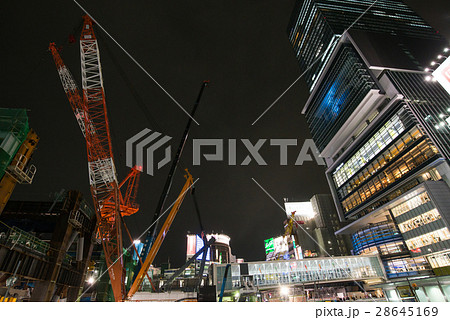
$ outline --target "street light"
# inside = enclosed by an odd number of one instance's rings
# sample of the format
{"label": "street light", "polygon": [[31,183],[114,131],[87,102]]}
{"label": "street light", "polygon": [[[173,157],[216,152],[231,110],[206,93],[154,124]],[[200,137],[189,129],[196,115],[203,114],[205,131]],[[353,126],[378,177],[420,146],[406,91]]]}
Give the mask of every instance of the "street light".
{"label": "street light", "polygon": [[288,296],[289,294],[289,288],[284,286],[280,287],[280,294],[283,296]]}

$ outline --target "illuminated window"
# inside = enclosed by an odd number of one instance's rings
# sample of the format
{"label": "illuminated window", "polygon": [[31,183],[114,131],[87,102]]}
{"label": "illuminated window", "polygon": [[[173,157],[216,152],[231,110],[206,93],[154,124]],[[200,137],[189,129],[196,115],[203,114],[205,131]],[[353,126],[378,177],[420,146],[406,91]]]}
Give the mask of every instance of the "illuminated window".
{"label": "illuminated window", "polygon": [[418,216],[408,220],[398,225],[399,228],[402,233],[415,229],[421,226],[432,222],[437,220],[441,218],[440,214],[438,213],[437,209],[434,209],[429,211]]}
{"label": "illuminated window", "polygon": [[[401,143],[403,149],[407,146],[402,140],[396,144],[394,144],[387,150],[367,164],[363,170],[357,175],[350,179],[337,190],[340,199],[342,199],[358,187],[363,182],[370,179],[379,171],[387,166],[391,165],[391,160],[397,156],[399,152],[397,144]],[[388,173],[390,176],[389,181],[384,181],[389,182],[399,178],[417,166],[414,162],[413,156],[412,156],[403,157],[403,161],[398,164],[398,168],[390,169],[392,170]],[[420,130],[419,132],[415,126],[413,129],[403,135],[401,139],[407,138],[410,141],[416,140],[421,137]],[[379,179],[374,179],[374,182],[377,186],[376,191],[382,190],[382,186]],[[420,153],[420,149],[414,148],[410,152]],[[383,184],[386,186],[389,184],[385,183]],[[369,157],[373,159],[373,156]],[[427,158],[423,158],[424,161]]]}
{"label": "illuminated window", "polygon": [[450,266],[450,251],[446,251],[448,252],[440,253],[436,254],[427,256],[427,258],[429,262],[433,269],[434,268],[445,267]]}
{"label": "illuminated window", "polygon": [[333,176],[337,187],[339,187],[348,180],[360,169],[374,157],[388,144],[393,140],[406,129],[397,114],[386,122],[384,126],[375,133],[372,138],[361,147],[347,162],[340,166],[334,171]]}
{"label": "illuminated window", "polygon": [[408,240],[405,241],[407,245],[410,250],[426,246],[435,243],[450,239],[450,233],[448,229],[447,228],[443,228]]}
{"label": "illuminated window", "polygon": [[387,261],[387,266],[386,270],[388,274],[388,277],[392,277],[395,274],[400,273],[415,272],[427,270],[429,269],[429,265],[424,257],[418,257],[420,258],[398,259]]}
{"label": "illuminated window", "polygon": [[391,209],[392,214],[393,214],[395,218],[401,215],[406,212],[410,211],[415,208],[421,205],[430,201],[430,199],[427,193],[425,192],[424,192],[410,199],[395,207]]}

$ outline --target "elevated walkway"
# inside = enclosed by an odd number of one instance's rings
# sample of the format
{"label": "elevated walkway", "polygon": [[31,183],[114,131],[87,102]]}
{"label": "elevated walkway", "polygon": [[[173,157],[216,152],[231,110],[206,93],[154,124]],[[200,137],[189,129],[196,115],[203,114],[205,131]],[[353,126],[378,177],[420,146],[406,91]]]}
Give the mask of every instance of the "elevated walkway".
{"label": "elevated walkway", "polygon": [[192,302],[197,301],[197,292],[184,292],[177,291],[173,292],[158,293],[144,292],[136,292],[130,301],[139,302],[147,301],[148,302],[170,302],[181,301]]}
{"label": "elevated walkway", "polygon": [[[228,271],[227,281],[225,287],[225,292],[229,292],[240,289],[250,292],[259,291],[282,286],[291,286],[318,283],[322,284],[326,283],[356,281],[361,281],[374,283],[378,282],[382,282],[386,279],[386,275],[380,259],[378,255],[367,255],[363,256],[347,256],[315,258],[298,260],[268,261],[259,262],[237,263],[232,264]],[[216,291],[219,293],[222,287],[226,264],[213,264],[213,283],[216,287]]]}

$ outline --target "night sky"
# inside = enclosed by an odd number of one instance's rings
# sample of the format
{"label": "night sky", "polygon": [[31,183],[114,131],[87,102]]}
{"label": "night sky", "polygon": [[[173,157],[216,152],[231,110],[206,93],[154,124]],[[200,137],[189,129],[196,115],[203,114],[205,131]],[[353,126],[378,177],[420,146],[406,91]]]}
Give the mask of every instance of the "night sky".
{"label": "night sky", "polygon": [[[190,111],[203,81],[210,80],[211,84],[205,91],[195,118],[200,125],[193,124],[167,204],[174,201],[184,183],[183,168],[188,167],[194,178],[198,178],[196,193],[204,226],[207,232],[222,232],[230,236],[233,254],[248,261],[265,260],[263,239],[280,235],[285,214],[251,179],[255,178],[281,204],[285,196],[307,201],[316,193],[329,193],[323,168],[311,161],[299,166],[293,165],[301,147],[288,147],[288,166],[279,166],[279,149],[266,142],[260,151],[268,166],[256,166],[254,160],[247,166],[229,166],[224,162],[202,162],[201,166],[192,166],[192,138],[250,139],[254,145],[258,139],[284,138],[299,139],[299,145],[310,136],[306,122],[300,111],[308,97],[306,85],[300,81],[263,117],[252,127],[254,120],[301,74],[287,37],[286,30],[294,0],[212,1],[131,1],[119,0],[91,1],[79,2],[136,60],[140,62],[183,107]],[[47,200],[50,194],[63,188],[81,190],[90,203],[85,143],[62,87],[51,55],[47,50],[49,41],[63,47],[61,55],[81,88],[79,41],[83,11],[70,0],[47,1],[2,1],[0,8],[2,71],[0,84],[3,107],[28,109],[30,125],[41,138],[33,160],[38,170],[32,185],[19,185],[13,193],[12,199]],[[116,167],[121,181],[129,170],[125,164],[125,141],[146,127],[172,137],[173,155],[189,118],[100,29],[95,28],[99,44]],[[169,259],[174,267],[184,263],[186,246],[186,233],[201,231],[192,200],[188,194],[155,261],[156,265]],[[142,210],[135,215],[125,219],[135,238],[150,224],[170,166],[166,166],[153,176],[142,174],[138,198]],[[419,1],[407,1],[431,24],[448,38],[450,21],[448,0]],[[238,143],[238,164],[246,157],[245,147]],[[71,45],[68,40],[72,33],[77,41]]]}

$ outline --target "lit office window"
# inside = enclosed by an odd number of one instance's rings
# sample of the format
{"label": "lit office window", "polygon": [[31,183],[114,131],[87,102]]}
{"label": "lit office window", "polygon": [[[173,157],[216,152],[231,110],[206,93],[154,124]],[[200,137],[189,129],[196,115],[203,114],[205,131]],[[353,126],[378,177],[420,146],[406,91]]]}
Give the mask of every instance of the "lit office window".
{"label": "lit office window", "polygon": [[441,216],[437,210],[438,209],[434,209],[415,217],[397,225],[402,233],[415,229],[423,225],[430,223],[439,219],[441,219]]}
{"label": "lit office window", "polygon": [[450,233],[448,229],[449,228],[444,228],[437,230],[405,241],[407,245],[410,250],[426,246],[431,244],[436,243],[450,239]]}
{"label": "lit office window", "polygon": [[402,179],[421,165],[434,157],[437,153],[437,149],[427,140],[424,140],[409,151],[408,151],[399,158],[386,161],[391,163],[385,169],[378,173],[362,184],[342,201],[340,201],[345,212],[348,212],[357,206],[373,197],[380,189],[384,189],[396,182]]}
{"label": "lit office window", "polygon": [[397,112],[391,119],[386,122],[384,126],[377,131],[368,142],[367,142],[346,162],[334,171],[333,176],[335,183],[338,188],[351,178],[351,177],[380,152],[387,145],[391,142],[401,133],[405,130],[405,127],[401,121]]}
{"label": "lit office window", "polygon": [[[373,175],[391,164],[391,160],[409,147],[422,136],[418,128],[414,127],[406,133],[386,150],[371,160],[371,162],[367,164],[356,174],[337,190],[338,195],[340,199],[343,199],[365,181],[371,179]],[[408,163],[402,163],[400,168],[402,175],[409,171],[409,168],[414,168],[413,159],[409,159]],[[380,180],[375,179],[373,184],[370,184],[371,194],[384,188]]]}

